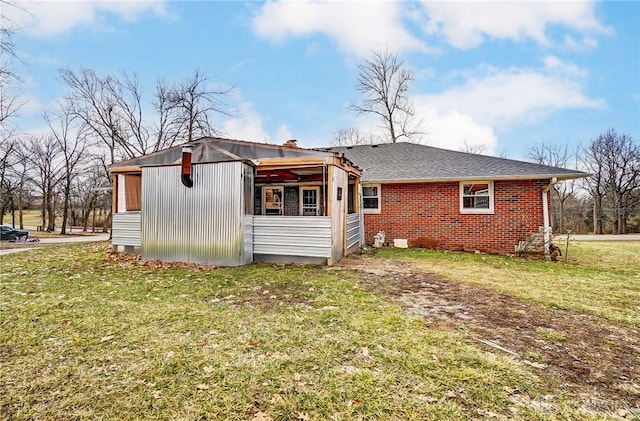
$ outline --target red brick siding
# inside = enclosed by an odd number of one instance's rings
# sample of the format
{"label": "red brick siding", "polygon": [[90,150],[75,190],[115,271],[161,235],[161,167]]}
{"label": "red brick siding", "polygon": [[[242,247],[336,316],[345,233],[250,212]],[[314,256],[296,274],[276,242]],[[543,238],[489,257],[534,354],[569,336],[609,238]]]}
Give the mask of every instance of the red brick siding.
{"label": "red brick siding", "polygon": [[367,244],[373,243],[373,237],[380,229],[386,233],[386,242],[392,243],[394,239],[408,239],[410,247],[422,247],[497,253],[513,253],[518,241],[526,239],[530,235],[538,232],[543,225],[542,198],[540,193],[549,180],[533,180],[529,181],[494,181],[494,214],[460,214],[459,183],[385,184],[381,186],[381,214],[365,214],[365,231]]}

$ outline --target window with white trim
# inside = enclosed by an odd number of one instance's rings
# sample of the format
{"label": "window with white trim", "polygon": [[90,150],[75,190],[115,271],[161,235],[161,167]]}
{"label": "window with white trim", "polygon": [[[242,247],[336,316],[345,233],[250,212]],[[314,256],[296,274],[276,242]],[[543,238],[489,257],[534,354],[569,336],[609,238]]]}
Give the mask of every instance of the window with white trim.
{"label": "window with white trim", "polygon": [[317,216],[319,213],[319,207],[320,187],[300,187],[300,215],[305,216]]}
{"label": "window with white trim", "polygon": [[362,188],[363,208],[364,213],[380,213],[381,209],[381,201],[380,197],[381,189],[381,184],[363,184]]}
{"label": "window with white trim", "polygon": [[460,213],[470,213],[491,214],[494,212],[493,181],[465,181],[460,183]]}

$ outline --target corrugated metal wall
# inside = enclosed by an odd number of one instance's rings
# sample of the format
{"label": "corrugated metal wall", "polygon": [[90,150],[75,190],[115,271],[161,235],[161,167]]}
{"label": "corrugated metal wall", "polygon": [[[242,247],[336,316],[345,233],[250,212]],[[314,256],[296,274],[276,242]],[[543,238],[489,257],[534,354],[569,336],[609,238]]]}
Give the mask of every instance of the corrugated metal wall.
{"label": "corrugated metal wall", "polygon": [[137,247],[141,246],[141,212],[122,212],[113,214],[112,221],[112,244],[122,246],[132,246]]}
{"label": "corrugated metal wall", "polygon": [[295,256],[331,258],[331,218],[323,216],[253,216],[253,254]]}
{"label": "corrugated metal wall", "polygon": [[346,223],[347,229],[347,250],[360,242],[360,215],[361,214],[357,213],[347,215],[347,219]]}
{"label": "corrugated metal wall", "polygon": [[239,161],[194,165],[192,174],[194,182],[192,189],[182,185],[180,177],[181,167],[151,167],[143,168],[142,203],[142,254],[144,260],[179,261],[209,265],[234,266],[250,263],[253,255],[246,252],[247,245],[245,239],[245,175],[247,166]]}

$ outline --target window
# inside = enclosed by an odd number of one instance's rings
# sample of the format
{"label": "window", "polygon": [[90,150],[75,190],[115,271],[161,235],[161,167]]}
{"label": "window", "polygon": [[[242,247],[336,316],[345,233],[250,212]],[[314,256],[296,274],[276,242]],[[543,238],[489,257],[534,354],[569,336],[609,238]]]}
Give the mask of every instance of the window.
{"label": "window", "polygon": [[141,211],[141,175],[133,174],[128,174],[124,178],[125,182],[124,190],[125,188],[125,203],[126,211]]}
{"label": "window", "polygon": [[352,214],[355,213],[355,184],[351,183],[348,186],[348,193],[347,191],[348,199],[348,214]]}
{"label": "window", "polygon": [[363,209],[364,213],[380,213],[381,209],[380,202],[380,194],[381,188],[380,184],[363,185]]}
{"label": "window", "polygon": [[493,201],[493,181],[475,182],[468,182],[460,182],[460,213],[479,213],[492,214],[494,210]]}
{"label": "window", "polygon": [[319,187],[301,187],[300,189],[301,193],[300,198],[300,215],[307,216],[317,216],[319,212]]}
{"label": "window", "polygon": [[266,186],[262,188],[263,214],[266,215],[283,215],[283,208],[284,190],[282,186]]}

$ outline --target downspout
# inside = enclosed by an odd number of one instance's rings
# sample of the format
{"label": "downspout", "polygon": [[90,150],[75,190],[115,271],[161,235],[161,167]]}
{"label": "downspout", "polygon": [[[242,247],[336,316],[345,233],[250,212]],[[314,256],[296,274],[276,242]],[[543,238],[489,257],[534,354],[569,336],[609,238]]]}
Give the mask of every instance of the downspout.
{"label": "downspout", "polygon": [[182,163],[181,180],[183,185],[189,188],[193,187],[192,170],[192,159],[191,161],[193,146],[192,144],[182,146]]}
{"label": "downspout", "polygon": [[549,255],[549,246],[551,242],[551,231],[549,209],[548,192],[558,183],[557,177],[553,177],[550,181],[550,183],[543,188],[542,193],[543,219],[544,247],[544,251],[545,255]]}

